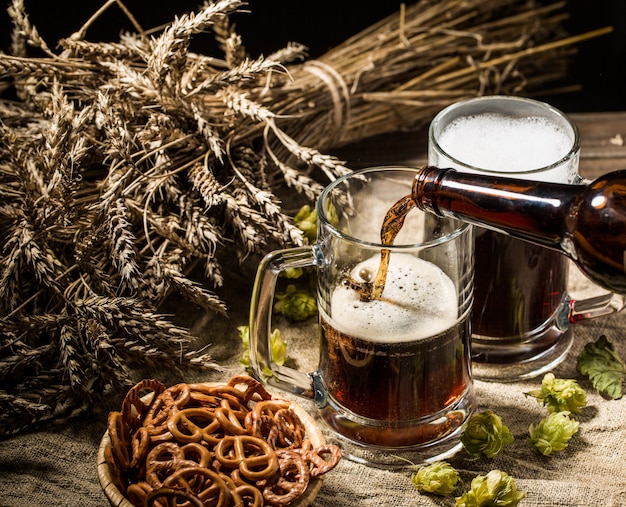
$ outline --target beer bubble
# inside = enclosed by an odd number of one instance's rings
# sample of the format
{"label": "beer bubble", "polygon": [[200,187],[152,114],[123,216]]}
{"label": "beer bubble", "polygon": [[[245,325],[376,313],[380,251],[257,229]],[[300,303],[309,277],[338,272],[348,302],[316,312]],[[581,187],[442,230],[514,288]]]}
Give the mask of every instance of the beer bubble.
{"label": "beer bubble", "polygon": [[358,271],[358,275],[362,281],[368,282],[372,281],[373,276],[373,272],[371,268],[367,267],[363,267]]}

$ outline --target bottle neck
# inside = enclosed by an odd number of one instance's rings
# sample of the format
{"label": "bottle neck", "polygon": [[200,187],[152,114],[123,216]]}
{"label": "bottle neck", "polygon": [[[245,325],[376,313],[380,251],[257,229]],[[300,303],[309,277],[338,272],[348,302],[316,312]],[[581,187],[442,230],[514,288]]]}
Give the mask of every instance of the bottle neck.
{"label": "bottle neck", "polygon": [[504,233],[543,246],[563,251],[563,240],[567,230],[569,211],[573,200],[584,186],[532,181],[463,172],[452,169],[442,169],[426,165],[414,179],[412,195],[418,208],[431,211],[440,216],[447,216]]}

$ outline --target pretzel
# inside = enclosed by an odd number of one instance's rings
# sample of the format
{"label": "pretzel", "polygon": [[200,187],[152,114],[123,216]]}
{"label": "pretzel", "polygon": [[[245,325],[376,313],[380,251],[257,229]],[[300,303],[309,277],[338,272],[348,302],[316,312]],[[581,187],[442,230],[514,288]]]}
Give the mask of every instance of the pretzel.
{"label": "pretzel", "polygon": [[129,485],[126,492],[126,497],[133,505],[137,505],[144,506],[146,498],[153,490],[151,485],[144,481],[141,481],[136,483]]}
{"label": "pretzel", "polygon": [[225,436],[217,445],[215,449],[215,455],[217,460],[226,467],[232,469],[239,469],[240,473],[247,479],[253,481],[258,481],[270,478],[273,475],[279,470],[279,464],[276,454],[267,442],[262,439],[248,435],[239,435],[237,436]]}
{"label": "pretzel", "polygon": [[174,406],[178,407],[185,406],[191,398],[191,393],[192,385],[184,383],[180,383],[169,388],[163,391],[159,396],[165,403],[166,407],[170,407]]}
{"label": "pretzel", "polygon": [[236,486],[235,491],[241,498],[244,506],[249,507],[261,507],[264,505],[264,501],[262,493],[258,488],[250,484],[244,483],[246,484],[240,484]]}
{"label": "pretzel", "polygon": [[119,468],[124,471],[128,469],[130,464],[129,452],[130,432],[120,412],[113,411],[109,413],[107,421],[107,428],[110,441],[111,454],[113,459]]}
{"label": "pretzel", "polygon": [[133,468],[138,467],[145,458],[149,450],[150,444],[150,435],[147,428],[143,426],[140,426],[131,437],[131,456],[130,467]]}
{"label": "pretzel", "polygon": [[[165,442],[157,445],[151,450],[146,459],[146,466],[145,477],[148,484],[156,489],[162,487],[166,478],[168,477],[175,471],[190,467],[206,467],[210,460],[210,452],[208,456],[198,453],[197,448],[190,449],[185,446],[181,447],[173,442]],[[198,458],[196,460],[188,458]]]}
{"label": "pretzel", "polygon": [[183,454],[184,461],[193,462],[200,466],[209,467],[212,459],[212,455],[208,448],[205,447],[199,443],[192,442],[184,445],[181,447]]}
{"label": "pretzel", "polygon": [[233,376],[228,382],[227,385],[231,387],[235,387],[238,385],[245,385],[246,389],[244,392],[244,397],[246,401],[251,401],[255,395],[259,396],[263,400],[270,400],[272,397],[260,382],[249,376],[243,375]]}
{"label": "pretzel", "polygon": [[176,440],[180,442],[199,442],[203,440],[214,445],[220,441],[223,431],[214,411],[208,409],[197,407],[199,408],[188,408],[177,412],[167,420],[167,427],[169,431]]}
{"label": "pretzel", "polygon": [[218,407],[221,400],[221,396],[213,387],[202,384],[189,384],[190,398],[187,406],[213,407]]}
{"label": "pretzel", "polygon": [[[204,507],[204,502],[191,493],[186,491],[169,488],[160,488],[157,490],[153,490],[146,496],[142,505],[146,507],[180,507],[184,506],[195,507]],[[166,500],[165,505],[160,501],[161,499]],[[185,503],[178,502],[185,499]]]}
{"label": "pretzel", "polygon": [[228,385],[216,386],[207,386],[200,384],[202,386],[214,395],[219,397],[221,399],[225,399],[238,400],[243,404],[247,404],[249,400],[246,399],[245,392],[240,390],[233,386]]}
{"label": "pretzel", "polygon": [[143,421],[143,425],[149,427],[160,427],[166,422],[171,412],[175,412],[186,405],[191,400],[190,392],[190,388],[189,384],[177,384],[166,389],[160,393],[150,407]]}
{"label": "pretzel", "polygon": [[304,460],[310,464],[310,473],[311,477],[317,477],[324,474],[332,469],[337,465],[341,458],[341,452],[337,446],[330,444],[326,444],[314,449],[295,449],[295,452],[302,456]]}
{"label": "pretzel", "polygon": [[[195,507],[201,505],[255,507],[270,505],[282,507],[292,502],[305,492],[312,477],[317,477],[333,468],[342,456],[336,446],[326,445],[315,448],[305,436],[305,427],[288,400],[274,399],[259,382],[248,376],[240,375],[232,378],[227,385],[217,386],[202,384],[177,384],[168,388],[156,380],[144,380],[130,390],[124,399],[121,412],[110,412],[107,422],[110,441],[103,451],[116,486],[137,507]],[[153,393],[151,398],[140,394],[151,389]]]}
{"label": "pretzel", "polygon": [[164,478],[173,470],[178,469],[178,463],[185,458],[182,449],[176,443],[170,442],[163,442],[151,449],[146,458],[146,481],[154,488],[158,488],[162,486]]}
{"label": "pretzel", "polygon": [[230,488],[236,491],[245,503],[243,504],[247,507],[259,507],[264,505],[264,501],[262,491],[256,486],[262,485],[264,481],[258,481],[255,485],[251,484],[242,478],[239,469],[236,469],[231,472],[229,480],[226,481]]}
{"label": "pretzel", "polygon": [[246,434],[247,430],[245,426],[245,422],[246,412],[240,408],[231,408],[231,402],[227,400],[222,400],[220,407],[215,410],[215,416],[225,433],[232,435],[239,435]]}
{"label": "pretzel", "polygon": [[113,484],[124,494],[127,488],[127,480],[125,471],[122,471],[119,466],[116,462],[112,452],[112,448],[110,444],[104,447],[104,457],[110,471]]}
{"label": "pretzel", "polygon": [[264,400],[256,403],[252,411],[247,413],[245,420],[245,426],[251,434],[259,438],[267,439],[272,429],[275,425],[275,415],[279,410],[289,408],[290,402],[283,400]]}
{"label": "pretzel", "polygon": [[[155,444],[162,442],[172,441],[174,438],[169,430],[167,425],[170,418],[165,419],[163,423],[157,426],[145,424],[144,425],[148,434],[150,443]],[[177,411],[173,411],[173,413],[177,413]]]}
{"label": "pretzel", "polygon": [[[139,427],[142,423],[151,406],[154,402],[160,393],[166,389],[166,385],[155,379],[144,379],[131,388],[127,393],[123,401],[121,412],[124,420],[132,431]],[[153,393],[152,397],[148,397],[146,391]]]}
{"label": "pretzel", "polygon": [[[262,507],[264,503],[263,497],[260,489],[253,485],[243,481],[240,477],[236,480],[224,474],[220,474],[220,476],[224,481],[228,487],[233,498],[233,506],[252,507]],[[239,475],[237,470],[236,476]]]}
{"label": "pretzel", "polygon": [[296,413],[290,409],[279,409],[274,416],[275,426],[268,438],[272,440],[272,445],[275,447],[279,446],[283,448],[297,448],[301,447],[305,432],[305,429]]}
{"label": "pretzel", "polygon": [[310,475],[308,467],[302,457],[294,451],[284,449],[276,451],[278,457],[280,472],[263,488],[263,496],[264,500],[273,505],[283,506],[289,504],[304,493],[308,486]]}
{"label": "pretzel", "polygon": [[229,488],[219,474],[212,470],[207,468],[196,466],[198,467],[187,467],[179,469],[172,474],[164,481],[164,485],[169,488],[185,491],[194,495],[203,502],[201,505],[209,505],[217,507],[226,507],[230,505],[232,495]]}

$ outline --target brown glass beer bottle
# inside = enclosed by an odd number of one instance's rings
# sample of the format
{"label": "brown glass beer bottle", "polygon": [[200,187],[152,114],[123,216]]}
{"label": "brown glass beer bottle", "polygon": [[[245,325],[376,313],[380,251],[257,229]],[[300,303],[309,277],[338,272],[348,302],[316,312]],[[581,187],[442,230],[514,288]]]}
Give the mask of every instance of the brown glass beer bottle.
{"label": "brown glass beer bottle", "polygon": [[463,172],[427,166],[414,178],[412,193],[416,206],[442,216],[450,216],[561,252],[570,257],[589,278],[599,285],[613,292],[626,295],[626,170],[616,171],[602,176],[590,183],[577,185],[532,181]]}

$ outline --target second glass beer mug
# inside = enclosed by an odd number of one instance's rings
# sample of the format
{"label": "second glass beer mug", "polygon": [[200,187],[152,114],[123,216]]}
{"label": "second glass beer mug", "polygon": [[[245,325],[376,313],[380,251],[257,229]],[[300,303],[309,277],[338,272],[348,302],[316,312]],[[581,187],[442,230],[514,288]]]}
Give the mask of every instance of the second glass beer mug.
{"label": "second glass beer mug", "polygon": [[[566,356],[573,340],[573,329],[568,322],[573,303],[567,291],[569,260],[559,252],[480,227],[475,227],[475,299],[472,317],[472,351],[475,378],[490,380],[510,380],[536,376],[552,368]],[[564,114],[545,103],[518,97],[492,96],[472,99],[454,104],[439,113],[430,125],[428,164],[442,168],[453,168],[461,172],[565,184],[578,183],[579,137],[577,128]],[[609,313],[599,309],[610,297],[576,303],[581,312],[587,303],[598,314]]]}
{"label": "second glass beer mug", "polygon": [[[254,374],[264,383],[313,400],[321,418],[334,433],[346,457],[381,466],[407,466],[401,457],[416,463],[444,456],[456,451],[462,426],[473,410],[474,400],[469,344],[470,336],[469,319],[473,296],[473,266],[471,226],[414,209],[407,216],[400,233],[392,246],[381,244],[381,229],[387,210],[401,198],[409,194],[417,169],[386,167],[363,170],[337,180],[324,190],[318,201],[318,237],[315,245],[276,251],[266,256],[259,267],[251,305],[250,328],[250,353]],[[312,372],[304,372],[272,363],[270,340],[272,304],[277,276],[285,269],[315,265],[318,274],[319,344],[319,368]],[[378,272],[383,252],[390,253],[383,294],[373,300],[363,297],[362,289],[373,282]]]}

